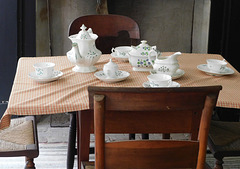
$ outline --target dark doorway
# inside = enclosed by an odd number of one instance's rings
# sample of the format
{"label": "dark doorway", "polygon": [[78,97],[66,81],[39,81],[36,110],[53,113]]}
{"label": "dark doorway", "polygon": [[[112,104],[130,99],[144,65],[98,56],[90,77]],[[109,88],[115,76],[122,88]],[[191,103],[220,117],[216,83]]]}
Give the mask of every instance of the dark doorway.
{"label": "dark doorway", "polygon": [[229,62],[239,71],[240,71],[239,47],[240,31],[240,14],[239,10],[240,6],[240,1],[238,0],[211,0],[210,24],[209,35],[209,41],[208,52],[211,53],[221,54],[225,59]]}
{"label": "dark doorway", "polygon": [[[239,10],[240,6],[240,0],[211,0],[210,26],[209,35],[209,40],[208,53],[214,53],[221,54],[225,59],[239,71],[240,71],[240,60],[239,49],[240,29],[240,14]],[[220,120],[225,121],[239,121],[240,113],[239,109],[221,108],[217,108],[216,111]]]}
{"label": "dark doorway", "polygon": [[0,0],[0,23],[1,21],[0,28],[0,118],[6,108],[6,106],[12,86],[16,70],[17,62],[20,57],[29,56],[35,56],[36,50],[36,34],[35,29],[36,31],[35,20],[35,4],[36,6],[35,0]]}

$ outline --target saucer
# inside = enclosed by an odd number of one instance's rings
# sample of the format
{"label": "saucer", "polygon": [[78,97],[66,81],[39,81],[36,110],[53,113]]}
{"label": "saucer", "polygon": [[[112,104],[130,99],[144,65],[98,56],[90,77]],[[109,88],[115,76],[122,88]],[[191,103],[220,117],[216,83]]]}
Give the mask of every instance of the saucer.
{"label": "saucer", "polygon": [[115,78],[110,78],[106,77],[106,76],[103,71],[99,71],[95,73],[94,72],[94,76],[98,78],[100,80],[108,83],[112,83],[122,81],[126,79],[130,74],[131,73],[127,73],[129,72],[119,70],[117,74],[117,77]]}
{"label": "saucer", "polygon": [[[172,75],[172,79],[177,79],[184,75],[185,73],[185,71],[181,69],[179,69]],[[157,74],[157,71],[155,70],[151,70],[150,73],[153,74]]]}
{"label": "saucer", "polygon": [[118,59],[116,60],[127,62],[129,58],[128,56],[122,57],[117,55],[116,52],[112,52],[111,55],[112,57]]}
{"label": "saucer", "polygon": [[226,67],[224,71],[220,72],[215,72],[209,69],[207,65],[208,64],[200,64],[202,65],[198,65],[197,67],[199,70],[204,72],[209,75],[217,76],[230,75],[234,73],[234,70],[230,69],[232,68]]}
{"label": "saucer", "polygon": [[[155,86],[157,87],[152,87],[150,86],[150,82],[148,81],[146,82],[144,82],[143,85],[144,88],[164,88],[166,87],[161,87]],[[174,81],[173,80],[171,86],[167,86],[170,87],[180,87],[180,84]]]}
{"label": "saucer", "polygon": [[63,74],[61,71],[54,71],[54,75],[52,77],[48,78],[41,78],[37,76],[35,72],[30,72],[28,75],[28,77],[32,79],[37,82],[42,83],[44,83],[54,81],[60,78]]}

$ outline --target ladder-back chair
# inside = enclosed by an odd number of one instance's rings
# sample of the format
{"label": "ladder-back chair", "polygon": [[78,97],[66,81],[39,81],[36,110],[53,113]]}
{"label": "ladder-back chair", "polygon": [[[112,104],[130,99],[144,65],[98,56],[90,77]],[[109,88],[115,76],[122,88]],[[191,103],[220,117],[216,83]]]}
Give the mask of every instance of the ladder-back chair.
{"label": "ladder-back chair", "polygon": [[5,129],[0,130],[0,157],[10,157],[25,156],[26,158],[26,162],[25,169],[35,169],[34,158],[38,157],[39,153],[39,149],[37,133],[37,128],[34,116],[27,116],[25,117],[21,117],[12,119],[9,127]]}
{"label": "ladder-back chair", "polygon": [[212,120],[211,123],[209,134],[208,144],[209,148],[215,159],[215,164],[214,169],[223,169],[223,168],[224,160],[223,162],[224,157],[229,157],[240,156],[240,122],[236,122],[222,121]]}
{"label": "ladder-back chair", "polygon": [[[94,111],[95,154],[95,165],[88,162],[82,162],[83,166],[89,167],[89,165],[98,169],[108,169],[112,168],[117,169],[134,169],[187,168],[194,168],[201,169],[205,168],[205,160],[206,154],[208,133],[213,109],[215,107],[221,86],[190,87],[170,88],[129,88],[93,87],[88,87],[89,95],[90,109]],[[171,139],[155,140],[133,140],[110,142],[105,142],[105,133],[190,133],[190,140],[175,140]]]}

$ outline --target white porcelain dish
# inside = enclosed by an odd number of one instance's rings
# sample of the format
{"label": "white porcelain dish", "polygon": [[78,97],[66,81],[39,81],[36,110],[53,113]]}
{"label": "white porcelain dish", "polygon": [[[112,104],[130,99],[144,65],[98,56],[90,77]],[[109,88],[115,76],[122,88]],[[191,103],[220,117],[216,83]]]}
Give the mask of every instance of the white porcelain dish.
{"label": "white porcelain dish", "polygon": [[204,72],[209,75],[216,76],[230,75],[234,73],[234,70],[230,69],[232,68],[226,67],[224,71],[220,72],[215,72],[209,69],[207,65],[208,64],[200,64],[202,65],[198,65],[197,67],[199,70]]}
{"label": "white porcelain dish", "polygon": [[30,72],[28,75],[28,77],[32,79],[37,82],[41,83],[45,83],[54,81],[60,78],[63,74],[61,71],[55,71],[53,72],[53,76],[49,78],[39,78],[41,77],[37,76],[35,70],[34,72]]}
{"label": "white porcelain dish", "polygon": [[94,72],[94,76],[98,78],[99,80],[109,83],[113,83],[125,80],[130,74],[129,72],[118,70],[117,77],[115,78],[109,78],[105,75],[103,71],[99,71],[95,73]]}
{"label": "white porcelain dish", "polygon": [[[185,71],[181,69],[179,69],[172,75],[172,79],[177,79],[181,77],[185,74]],[[153,74],[157,74],[157,71],[155,70],[151,70],[150,73]]]}
{"label": "white porcelain dish", "polygon": [[129,55],[124,56],[126,57],[120,56],[119,56],[114,52],[112,52],[111,55],[112,57],[120,61],[128,62],[129,60]]}
{"label": "white porcelain dish", "polygon": [[[155,88],[153,87],[150,86],[150,82],[148,81],[146,82],[144,82],[143,85],[144,88]],[[180,84],[174,81],[171,82],[173,83],[169,86],[167,87],[180,87]],[[156,88],[160,88],[158,86]],[[162,86],[161,88],[163,88]],[[164,88],[165,88],[165,87],[164,86]]]}

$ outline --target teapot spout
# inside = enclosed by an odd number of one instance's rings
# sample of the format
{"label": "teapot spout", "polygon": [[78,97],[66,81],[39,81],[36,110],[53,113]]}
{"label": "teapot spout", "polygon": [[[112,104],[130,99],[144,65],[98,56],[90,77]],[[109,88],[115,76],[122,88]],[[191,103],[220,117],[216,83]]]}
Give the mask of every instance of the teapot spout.
{"label": "teapot spout", "polygon": [[79,50],[78,45],[77,43],[72,43],[73,50],[74,52],[74,56],[76,60],[77,61],[81,59],[83,59],[83,58],[80,54]]}

